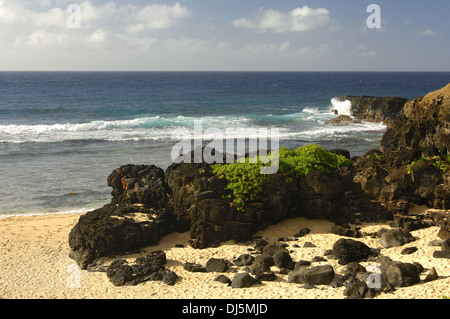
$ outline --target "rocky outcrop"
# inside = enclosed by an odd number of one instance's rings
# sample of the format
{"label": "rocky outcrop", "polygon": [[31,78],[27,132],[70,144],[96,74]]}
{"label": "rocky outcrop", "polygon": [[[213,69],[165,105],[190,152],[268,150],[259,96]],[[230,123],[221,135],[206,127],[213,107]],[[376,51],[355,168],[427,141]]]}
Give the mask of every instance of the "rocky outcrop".
{"label": "rocky outcrop", "polygon": [[174,232],[187,230],[177,215],[173,214],[168,204],[169,200],[169,190],[164,180],[164,171],[152,165],[126,165],[115,170],[107,177],[108,185],[112,187],[112,198],[111,203],[82,215],[69,234],[69,245],[71,249],[70,255],[83,270],[100,257],[133,251],[143,246],[156,244],[162,236]]}
{"label": "rocky outcrop", "polygon": [[341,102],[347,100],[351,102],[351,115],[358,119],[377,122],[382,122],[388,125],[392,124],[398,116],[403,107],[408,100],[407,98],[391,97],[382,97],[360,96],[353,96],[343,95],[339,98]]}
{"label": "rocky outcrop", "polygon": [[419,149],[407,149],[386,153],[376,150],[370,151],[361,157],[354,158],[352,167],[353,171],[353,181],[369,198],[379,201],[390,211],[394,213],[406,214],[411,203],[419,205],[426,205],[431,208],[444,209],[450,209],[450,189],[449,184],[450,171],[445,173],[445,166],[450,164],[448,157],[439,150],[432,147],[426,147]]}
{"label": "rocky outcrop", "polygon": [[385,132],[381,143],[381,147],[384,152],[389,152],[407,149],[417,149],[427,147],[434,147],[450,155],[450,83],[447,86],[437,91],[430,93],[425,96],[406,103],[399,116],[394,122],[392,127]]}
{"label": "rocky outcrop", "polygon": [[356,124],[360,124],[361,122],[360,120],[356,120],[347,115],[341,115],[336,118],[326,121],[325,120],[325,124],[332,125],[341,125]]}
{"label": "rocky outcrop", "polygon": [[117,254],[121,254],[134,251],[140,247],[148,245],[156,244],[162,236],[177,231],[177,221],[176,216],[164,209],[157,210],[133,205],[129,206],[109,204],[101,208],[87,213],[81,216],[76,224],[69,233],[69,245],[71,249],[70,257],[74,259],[81,268],[85,269],[98,258]]}

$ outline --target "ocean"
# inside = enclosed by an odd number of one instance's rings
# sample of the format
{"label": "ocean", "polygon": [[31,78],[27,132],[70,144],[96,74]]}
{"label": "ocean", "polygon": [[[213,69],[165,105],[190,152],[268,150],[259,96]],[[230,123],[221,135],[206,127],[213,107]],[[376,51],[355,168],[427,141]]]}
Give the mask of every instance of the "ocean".
{"label": "ocean", "polygon": [[100,207],[110,201],[110,191],[106,179],[113,169],[126,164],[153,164],[164,169],[172,163],[171,150],[178,141],[171,138],[176,129],[193,129],[195,120],[202,120],[203,129],[214,128],[224,131],[228,128],[279,129],[279,145],[294,148],[309,144],[318,144],[326,149],[341,148],[349,150],[352,156],[361,155],[373,148],[378,148],[385,127],[379,123],[366,122],[343,126],[330,126],[323,123],[336,116],[330,111],[336,107],[344,115],[350,105],[337,101],[340,95],[398,96],[413,99],[441,88],[450,82],[450,73],[326,72],[0,72],[0,216],[51,213],[81,212]]}

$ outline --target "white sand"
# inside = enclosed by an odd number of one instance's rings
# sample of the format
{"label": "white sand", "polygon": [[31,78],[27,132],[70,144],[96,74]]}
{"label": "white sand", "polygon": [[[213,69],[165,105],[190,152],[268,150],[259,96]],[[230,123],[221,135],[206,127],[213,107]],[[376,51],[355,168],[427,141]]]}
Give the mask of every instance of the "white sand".
{"label": "white sand", "polygon": [[[183,269],[183,264],[188,261],[205,265],[207,260],[212,257],[232,260],[247,252],[248,245],[227,242],[217,248],[197,250],[188,246],[189,235],[176,233],[163,237],[159,246],[147,247],[145,251],[164,250],[168,260],[167,267],[176,272],[180,278],[174,286],[169,286],[161,282],[147,282],[136,286],[116,287],[108,281],[105,273],[81,271],[78,278],[73,259],[69,258],[68,234],[77,221],[80,215],[44,215],[36,216],[0,218],[0,298],[17,299],[23,298],[38,299],[92,298],[103,299],[125,298],[184,299],[243,299],[281,299],[285,298],[294,299],[342,299],[344,288],[333,288],[329,286],[320,286],[316,289],[303,289],[300,284],[287,284],[287,275],[279,275],[277,267],[272,267],[279,279],[273,282],[264,282],[248,288],[234,289],[224,284],[213,281],[219,273],[192,273]],[[403,262],[419,262],[426,269],[421,278],[425,277],[431,267],[435,267],[439,276],[438,280],[398,289],[392,294],[383,294],[376,298],[405,299],[417,298],[424,299],[442,299],[442,295],[450,296],[450,261],[446,259],[437,259],[432,257],[433,251],[441,248],[427,246],[430,241],[436,239],[439,228],[430,228],[411,232],[418,240],[404,246],[382,250],[382,254]],[[313,221],[302,218],[297,218],[282,222],[258,233],[272,243],[280,237],[291,236],[302,228],[307,227],[311,229],[311,233],[294,241],[289,241],[291,255],[294,260],[310,260],[315,256],[323,256],[324,251],[330,248],[341,237],[328,232],[332,224],[326,221]],[[377,238],[366,237],[358,239],[373,248],[381,248]],[[400,255],[401,250],[409,246],[416,246],[420,249],[411,255]],[[368,225],[361,230],[370,233],[388,225]],[[331,259],[327,262],[334,266],[337,273],[345,268],[335,261]],[[307,240],[318,246],[314,248],[302,248]],[[231,271],[240,268],[233,266],[226,274],[231,280],[234,275]],[[175,248],[175,244],[183,244],[185,248]],[[131,262],[138,256],[127,256]],[[291,248],[296,243],[300,248]]]}

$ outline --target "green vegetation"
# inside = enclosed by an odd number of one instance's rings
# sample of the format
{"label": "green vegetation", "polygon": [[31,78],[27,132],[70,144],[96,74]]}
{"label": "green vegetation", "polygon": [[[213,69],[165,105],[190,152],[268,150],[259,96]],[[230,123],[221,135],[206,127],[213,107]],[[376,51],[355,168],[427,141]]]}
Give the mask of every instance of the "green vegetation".
{"label": "green vegetation", "polygon": [[428,158],[424,157],[421,157],[411,163],[411,164],[407,165],[407,172],[410,176],[412,166],[413,166],[421,162],[431,162],[436,168],[440,169],[443,173],[444,174],[448,171],[450,170],[450,155],[445,155],[447,154],[440,153],[440,156],[436,156]]}
{"label": "green vegetation", "polygon": [[[259,157],[250,159],[247,157],[241,161],[229,164],[218,164],[212,165],[213,171],[219,178],[224,178],[228,181],[226,189],[232,192],[227,195],[227,199],[233,200],[233,204],[239,210],[243,210],[247,201],[252,200],[260,193],[265,182],[269,181],[269,175],[261,174],[261,169],[268,161]],[[291,150],[287,148],[282,148],[278,151],[279,165],[279,173],[284,174],[288,183],[292,181],[290,175],[294,175],[298,177],[308,174],[311,169],[316,169],[323,172],[328,173],[336,172],[338,168],[350,165],[350,160],[343,156],[328,152],[317,145],[306,145],[295,150]],[[268,155],[275,157],[278,155],[273,153]]]}
{"label": "green vegetation", "polygon": [[368,158],[372,158],[376,160],[376,164],[378,168],[382,171],[387,174],[389,173],[387,168],[382,165],[381,162],[385,159],[386,159],[388,155],[384,153],[378,154],[379,153],[374,153],[370,155],[369,154]]}

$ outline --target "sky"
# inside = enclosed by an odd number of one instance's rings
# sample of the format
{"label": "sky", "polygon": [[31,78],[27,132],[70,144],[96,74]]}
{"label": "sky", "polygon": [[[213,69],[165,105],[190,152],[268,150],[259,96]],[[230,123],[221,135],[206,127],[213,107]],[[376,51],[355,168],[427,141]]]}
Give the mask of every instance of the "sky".
{"label": "sky", "polygon": [[[450,71],[450,0],[419,1],[415,0],[294,0],[180,0],[176,1],[114,0],[0,0],[0,71]],[[377,4],[376,10],[367,10],[370,4]]]}

